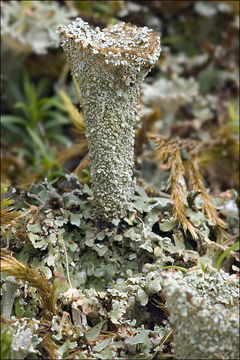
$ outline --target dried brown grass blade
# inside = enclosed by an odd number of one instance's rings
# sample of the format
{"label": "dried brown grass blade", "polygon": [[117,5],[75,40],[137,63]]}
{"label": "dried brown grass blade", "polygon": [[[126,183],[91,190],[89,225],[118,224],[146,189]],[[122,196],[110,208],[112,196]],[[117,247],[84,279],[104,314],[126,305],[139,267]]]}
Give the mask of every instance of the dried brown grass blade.
{"label": "dried brown grass blade", "polygon": [[74,105],[73,104],[70,98],[64,90],[59,90],[59,94],[65,106],[67,112],[72,122],[76,129],[79,134],[84,134],[86,130],[83,118],[83,113],[78,111],[77,107]]}
{"label": "dried brown grass blade", "polygon": [[14,203],[14,201],[10,198],[5,197],[1,196],[1,228],[3,231],[5,227],[10,225],[12,226],[16,226],[16,222],[18,217],[19,217],[20,213],[16,211],[14,211],[14,207],[12,206]]}
{"label": "dried brown grass blade", "polygon": [[74,145],[68,149],[65,149],[58,154],[57,160],[62,164],[64,164],[73,159],[77,157],[82,157],[86,155],[88,151],[88,143],[86,138],[83,138],[80,142]]}
{"label": "dried brown grass blade", "polygon": [[42,302],[44,310],[46,310],[53,315],[56,313],[56,296],[55,289],[53,286],[39,270],[31,268],[27,265],[23,264],[17,260],[7,252],[2,250],[1,253],[1,272],[5,272],[11,275],[20,280],[27,281],[29,284],[37,289]]}
{"label": "dried brown grass blade", "polygon": [[89,163],[90,159],[89,161],[89,158],[87,153],[82,159],[79,164],[74,170],[73,173],[77,176],[79,176],[81,172],[84,168],[86,168]]}
{"label": "dried brown grass blade", "polygon": [[59,358],[58,347],[52,339],[50,334],[49,333],[43,337],[41,343],[40,342],[40,347],[41,347],[49,354],[49,358],[52,359],[57,359]]}

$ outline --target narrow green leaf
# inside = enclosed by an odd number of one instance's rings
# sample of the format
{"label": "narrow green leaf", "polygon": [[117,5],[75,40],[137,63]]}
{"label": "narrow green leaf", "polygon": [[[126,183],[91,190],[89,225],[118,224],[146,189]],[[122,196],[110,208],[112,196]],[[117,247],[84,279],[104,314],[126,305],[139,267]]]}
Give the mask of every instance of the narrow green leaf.
{"label": "narrow green leaf", "polygon": [[47,78],[42,78],[44,79],[41,79],[39,83],[36,86],[36,94],[37,98],[40,98],[42,96],[44,92],[46,92],[48,87],[49,81]]}
{"label": "narrow green leaf", "polygon": [[48,117],[57,121],[59,125],[65,124],[69,124],[70,122],[69,118],[68,117],[63,115],[64,114],[57,113],[59,112],[49,110],[47,114]]}
{"label": "narrow green leaf", "polygon": [[21,90],[18,85],[15,85],[17,84],[13,81],[10,81],[8,84],[8,88],[10,93],[14,99],[15,101],[20,102],[24,102],[25,100]]}
{"label": "narrow green leaf", "polygon": [[54,106],[59,109],[63,111],[65,111],[65,108],[63,104],[58,99],[53,97],[54,98],[43,98],[39,100],[38,101],[38,105],[48,104]]}
{"label": "narrow green leaf", "polygon": [[18,109],[18,108],[22,109],[26,111],[28,115],[31,113],[31,107],[24,103],[20,102],[19,102],[15,104],[14,107],[14,108]]}
{"label": "narrow green leaf", "polygon": [[46,137],[48,139],[52,139],[59,142],[60,143],[67,147],[71,146],[72,145],[72,141],[68,139],[68,138],[63,135],[59,134],[55,134],[51,133],[53,134],[47,134]]}
{"label": "narrow green leaf", "polygon": [[27,125],[27,123],[25,119],[21,117],[13,115],[3,115],[2,114],[1,119],[2,124],[11,123],[19,124],[23,125]]}
{"label": "narrow green leaf", "polygon": [[[10,123],[5,123],[1,125],[8,130],[8,134],[5,134],[5,135],[3,139],[4,141],[6,136],[8,139],[10,134],[10,137],[14,135],[15,139],[12,141],[16,141],[16,139],[22,139],[20,140],[24,143],[26,143],[27,138],[25,130],[25,128],[20,127],[16,124]],[[6,130],[3,131],[6,132]]]}
{"label": "narrow green leaf", "polygon": [[219,269],[224,258],[232,251],[237,249],[240,245],[240,241],[237,242],[231,246],[225,251],[223,253],[218,259],[217,263],[216,264],[216,269]]}
{"label": "narrow green leaf", "polygon": [[33,140],[38,146],[42,154],[45,158],[48,158],[47,151],[44,144],[41,139],[36,132],[34,132],[29,126],[27,127],[26,128],[29,134]]}
{"label": "narrow green leaf", "polygon": [[204,262],[200,259],[200,264],[203,271],[204,273],[206,271],[206,267]]}
{"label": "narrow green leaf", "polygon": [[32,107],[34,107],[36,104],[36,96],[35,87],[33,83],[31,83],[29,76],[26,71],[25,73],[24,71],[23,78],[23,86],[26,97],[28,101],[28,104]]}

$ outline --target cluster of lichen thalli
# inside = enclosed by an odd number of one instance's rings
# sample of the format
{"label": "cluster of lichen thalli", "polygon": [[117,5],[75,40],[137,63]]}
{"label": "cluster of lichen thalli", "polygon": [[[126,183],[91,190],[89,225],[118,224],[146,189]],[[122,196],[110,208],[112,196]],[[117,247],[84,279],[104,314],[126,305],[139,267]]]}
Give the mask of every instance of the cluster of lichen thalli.
{"label": "cluster of lichen thalli", "polygon": [[[236,319],[236,307],[238,283],[225,272],[212,270],[205,273],[200,269],[200,256],[196,251],[186,250],[180,239],[168,237],[170,224],[176,232],[176,224],[168,219],[172,210],[170,199],[159,197],[149,197],[144,189],[136,186],[132,210],[117,229],[97,229],[91,221],[93,193],[88,185],[80,184],[74,174],[64,178],[64,188],[50,185],[46,180],[43,184],[33,185],[27,194],[22,193],[17,199],[26,206],[26,202],[35,209],[33,214],[28,212],[21,225],[21,230],[27,237],[27,244],[22,245],[22,238],[17,238],[14,229],[8,233],[9,241],[16,241],[16,247],[20,249],[15,258],[9,255],[9,251],[2,251],[1,270],[15,277],[6,277],[3,289],[3,310],[12,339],[8,348],[15,358],[45,349],[51,358],[68,356],[72,351],[76,353],[75,360],[81,352],[81,358],[97,357],[102,358],[112,358],[134,356],[151,359],[155,353],[160,354],[168,347],[167,339],[171,336],[170,324],[166,319],[161,323],[161,318],[158,313],[159,325],[152,330],[151,312],[148,307],[155,300],[160,301],[159,295],[163,286],[167,296],[167,300],[174,332],[174,341],[177,358],[182,359],[182,353],[186,350],[186,356],[193,351],[198,354],[204,345],[205,333],[209,338],[204,354],[210,358],[218,343],[222,346],[221,354],[232,354],[229,350],[231,344],[235,345]],[[179,271],[175,281],[171,276],[169,280],[163,277],[163,267],[169,264],[175,264],[176,259],[184,266],[192,267],[184,278]],[[159,224],[164,237],[152,232],[158,225],[159,213],[164,214],[165,219]],[[181,342],[181,335],[185,339],[193,338],[193,343]],[[65,311],[56,305],[55,287],[58,303],[62,304]],[[201,298],[206,298],[206,307],[201,305]],[[26,263],[30,263],[33,258],[34,268],[30,268]],[[195,341],[198,336],[198,325],[201,343]],[[86,336],[91,345],[90,349],[86,345]],[[232,315],[228,323],[224,316]],[[222,345],[222,330],[226,339]],[[41,329],[48,325],[46,332],[42,333]],[[212,319],[217,320],[216,325],[211,325]],[[200,303],[200,309],[193,306]],[[160,305],[157,301],[155,309]],[[41,207],[41,212],[35,211]],[[41,314],[39,320],[36,314]],[[188,293],[192,296],[189,301]]]}
{"label": "cluster of lichen thalli", "polygon": [[62,6],[56,1],[1,1],[1,39],[4,45],[3,50],[4,51],[9,48],[13,49],[16,54],[25,53],[27,54],[33,52],[37,54],[46,54],[49,47],[57,48],[59,43],[59,39],[56,33],[56,28],[59,23],[67,23],[71,17],[76,15],[77,13],[75,9],[67,9]]}

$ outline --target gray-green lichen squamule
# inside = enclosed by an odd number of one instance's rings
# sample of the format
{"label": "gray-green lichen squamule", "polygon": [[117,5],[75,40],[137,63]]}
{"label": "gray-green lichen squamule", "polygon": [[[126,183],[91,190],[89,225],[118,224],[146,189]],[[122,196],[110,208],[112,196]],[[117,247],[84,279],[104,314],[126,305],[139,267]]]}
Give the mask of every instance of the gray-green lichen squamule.
{"label": "gray-green lichen squamule", "polygon": [[100,30],[99,28],[91,29],[87,23],[78,18],[73,23],[59,28],[61,43],[71,68],[72,74],[76,79],[80,88],[89,148],[89,154],[91,161],[91,174],[94,199],[95,218],[110,221],[123,218],[133,197],[134,131],[134,125],[137,115],[137,99],[139,95],[141,83],[160,55],[160,39],[158,34],[146,27],[140,28],[125,23],[119,24]]}

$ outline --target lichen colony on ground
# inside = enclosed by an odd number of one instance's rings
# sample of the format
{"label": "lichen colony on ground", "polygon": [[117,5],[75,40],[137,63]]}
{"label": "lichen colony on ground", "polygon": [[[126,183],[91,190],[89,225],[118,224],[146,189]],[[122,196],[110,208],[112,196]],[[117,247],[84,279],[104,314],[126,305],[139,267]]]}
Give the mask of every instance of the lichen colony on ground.
{"label": "lichen colony on ground", "polygon": [[143,80],[158,58],[160,53],[160,42],[159,35],[146,27],[140,28],[123,23],[112,26],[101,31],[98,27],[92,31],[87,23],[78,18],[73,23],[59,28],[61,43],[74,76],[78,83],[80,88],[86,126],[86,135],[88,139],[91,164],[92,187],[94,192],[95,212],[95,217],[108,221],[123,218],[126,214],[126,210],[133,197],[134,124],[137,116],[136,111],[140,87]]}
{"label": "lichen colony on ground", "polygon": [[220,272],[215,269],[210,269],[205,273],[200,269],[195,268],[187,272],[186,276],[183,276],[181,272],[169,272],[164,273],[163,278],[164,289],[166,292],[168,308],[171,314],[170,321],[174,337],[174,348],[176,359],[235,359],[239,358],[239,297],[238,280],[235,275],[229,276],[229,274],[221,270]]}

